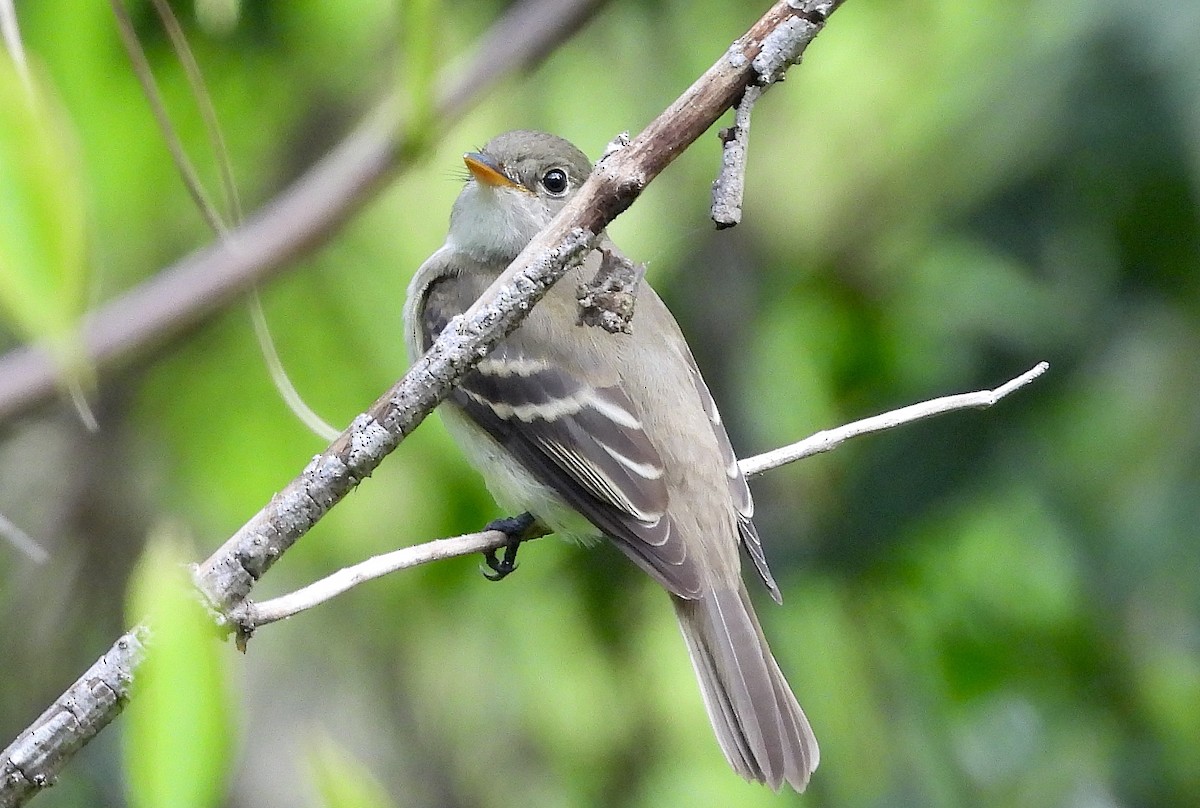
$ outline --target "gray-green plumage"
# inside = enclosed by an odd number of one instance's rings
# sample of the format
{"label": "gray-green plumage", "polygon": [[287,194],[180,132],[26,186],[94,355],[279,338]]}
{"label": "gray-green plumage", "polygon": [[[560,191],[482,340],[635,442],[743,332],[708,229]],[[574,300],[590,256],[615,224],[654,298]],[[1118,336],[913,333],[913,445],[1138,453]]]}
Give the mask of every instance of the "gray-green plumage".
{"label": "gray-green plumage", "polygon": [[[551,288],[518,329],[501,342],[460,384],[441,411],[449,429],[481,472],[502,507],[530,512],[553,531],[584,540],[606,537],[669,591],[719,743],[732,766],[745,777],[778,788],[785,782],[802,791],[818,761],[818,748],[807,721],[770,652],[742,582],[738,545],[743,544],[773,597],[780,599],[752,522],[752,500],[716,408],[675,320],[647,283],[640,284],[629,335],[577,325],[576,288],[595,273],[601,254],[596,252]],[[466,310],[564,204],[592,170],[587,158],[567,141],[541,132],[517,131],[500,135],[466,159],[473,175],[455,203],[446,244],[424,263],[412,281],[405,310],[407,343],[414,358],[424,351],[452,317]]]}

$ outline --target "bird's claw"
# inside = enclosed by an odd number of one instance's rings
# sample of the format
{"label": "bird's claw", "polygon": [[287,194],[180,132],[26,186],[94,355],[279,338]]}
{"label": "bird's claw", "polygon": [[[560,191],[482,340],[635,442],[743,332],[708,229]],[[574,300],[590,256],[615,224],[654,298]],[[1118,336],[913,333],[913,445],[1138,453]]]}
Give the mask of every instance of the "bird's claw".
{"label": "bird's claw", "polygon": [[509,552],[511,545],[505,547],[505,553],[503,557],[498,557],[495,550],[484,551],[485,563],[480,566],[480,572],[487,579],[491,581],[499,581],[506,577],[517,569],[518,565],[514,560],[515,552]]}
{"label": "bird's claw", "polygon": [[531,514],[525,513],[518,516],[499,519],[488,524],[485,530],[494,530],[504,533],[507,538],[502,557],[497,555],[497,547],[484,552],[485,564],[480,566],[480,570],[484,577],[491,581],[500,581],[517,569],[516,557],[518,549],[535,520]]}

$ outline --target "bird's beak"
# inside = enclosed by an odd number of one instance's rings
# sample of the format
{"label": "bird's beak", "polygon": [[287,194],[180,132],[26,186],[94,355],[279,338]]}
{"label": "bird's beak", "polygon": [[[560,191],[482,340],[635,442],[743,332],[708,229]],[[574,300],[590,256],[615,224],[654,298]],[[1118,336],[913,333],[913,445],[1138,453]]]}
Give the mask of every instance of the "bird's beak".
{"label": "bird's beak", "polygon": [[493,187],[523,188],[505,175],[499,165],[492,157],[480,152],[469,152],[463,155],[464,162],[475,179],[484,184]]}

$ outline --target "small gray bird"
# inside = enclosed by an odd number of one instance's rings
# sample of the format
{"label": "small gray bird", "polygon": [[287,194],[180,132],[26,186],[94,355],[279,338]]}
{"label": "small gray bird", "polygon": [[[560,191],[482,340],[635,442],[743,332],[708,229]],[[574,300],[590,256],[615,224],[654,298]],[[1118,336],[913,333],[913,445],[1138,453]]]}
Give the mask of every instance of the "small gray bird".
{"label": "small gray bird", "polygon": [[[630,334],[578,325],[577,286],[594,275],[603,257],[596,251],[552,288],[524,321],[463,379],[440,410],[448,429],[483,475],[498,504],[514,512],[527,511],[553,532],[587,542],[606,537],[669,592],[719,744],[732,767],[742,776],[778,790],[785,781],[801,792],[819,761],[818,747],[808,722],[770,652],[740,575],[739,544],[743,546],[774,599],[781,600],[752,521],[751,495],[714,402],[674,318],[652,288],[639,283]],[[471,176],[453,206],[446,243],[421,266],[410,284],[405,311],[407,345],[413,359],[424,353],[453,317],[465,311],[562,207],[588,176],[592,166],[584,154],[566,140],[536,131],[512,131],[463,157]],[[599,247],[615,249],[602,233]]]}

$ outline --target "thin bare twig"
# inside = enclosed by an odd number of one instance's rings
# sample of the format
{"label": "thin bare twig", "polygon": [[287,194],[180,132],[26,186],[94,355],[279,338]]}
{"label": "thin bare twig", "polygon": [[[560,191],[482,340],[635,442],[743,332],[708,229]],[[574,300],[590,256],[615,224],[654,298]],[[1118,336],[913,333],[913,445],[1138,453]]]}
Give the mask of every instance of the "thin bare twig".
{"label": "thin bare twig", "polygon": [[718,229],[726,229],[737,225],[741,220],[752,108],[763,91],[761,87],[749,86],[736,107],[734,124],[719,133],[723,142],[722,155],[722,166],[712,188],[711,218]]}
{"label": "thin bare twig", "polygon": [[173,160],[184,179],[185,186],[209,227],[218,234],[224,233],[226,228],[217,210],[205,192],[198,175],[174,129],[145,54],[142,49],[132,22],[123,0],[109,0],[117,25],[118,33],[155,119]]}
{"label": "thin bare twig", "polygon": [[198,62],[178,21],[167,0],[152,0],[154,6],[161,22],[168,35],[174,50],[184,70],[207,135],[214,160],[218,169],[230,221],[235,224],[240,224],[242,220],[240,200],[230,158],[218,116]]}
{"label": "thin bare twig", "polygon": [[832,450],[850,438],[882,431],[901,425],[957,410],[991,407],[1002,398],[1033,381],[1049,369],[1049,363],[1042,361],[1025,373],[994,389],[947,396],[919,403],[817,433],[799,442],[741,461],[741,467],[746,477],[754,477],[774,468],[807,457]]}
{"label": "thin bare twig", "polygon": [[293,383],[284,366],[268,324],[265,310],[258,289],[253,289],[248,300],[248,307],[254,333],[267,368],[268,373],[278,393],[287,407],[309,431],[318,437],[327,441],[331,441],[337,438],[341,431],[324,420],[307,402]]}
{"label": "thin bare twig", "polygon": [[[294,616],[338,596],[358,585],[401,570],[454,557],[479,553],[504,547],[510,538],[502,531],[489,530],[435,540],[375,556],[345,568],[291,593],[257,603],[248,602],[241,618],[246,621],[240,628],[247,633],[265,625]],[[741,460],[739,464],[744,474],[754,476],[810,456],[829,451],[849,439],[882,431],[937,415],[964,409],[990,407],[1005,396],[1030,383],[1048,369],[1048,363],[1042,362],[1032,369],[995,389],[947,396],[919,403],[821,432],[785,447]]]}
{"label": "thin bare twig", "polygon": [[291,593],[260,602],[248,602],[241,618],[244,622],[238,629],[247,634],[265,625],[291,617],[329,600],[361,584],[394,572],[433,562],[503,548],[510,538],[499,530],[486,530],[480,532],[433,540],[375,556],[345,568]]}

